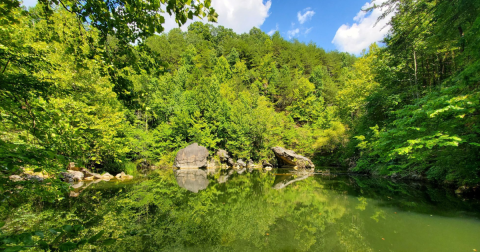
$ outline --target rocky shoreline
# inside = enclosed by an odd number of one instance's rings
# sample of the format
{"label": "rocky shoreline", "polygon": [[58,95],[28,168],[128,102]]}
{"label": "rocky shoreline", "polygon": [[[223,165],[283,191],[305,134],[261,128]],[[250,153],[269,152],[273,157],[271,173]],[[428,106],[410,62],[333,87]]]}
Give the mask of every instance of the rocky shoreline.
{"label": "rocky shoreline", "polygon": [[226,150],[222,149],[217,150],[212,156],[205,147],[198,145],[198,143],[194,143],[178,151],[175,160],[174,167],[181,169],[193,169],[204,168],[209,169],[222,168],[245,169],[263,168],[270,169],[274,167],[286,167],[296,169],[309,169],[314,170],[315,166],[312,161],[308,158],[298,154],[293,151],[278,146],[271,148],[272,151],[275,157],[275,160],[269,160],[263,159],[256,162],[251,159],[246,161],[240,158],[235,161],[234,157]]}

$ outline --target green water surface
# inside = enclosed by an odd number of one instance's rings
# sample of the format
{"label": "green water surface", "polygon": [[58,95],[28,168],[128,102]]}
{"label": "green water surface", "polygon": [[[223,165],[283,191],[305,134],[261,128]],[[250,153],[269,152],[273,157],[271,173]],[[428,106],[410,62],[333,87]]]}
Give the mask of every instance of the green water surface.
{"label": "green water surface", "polygon": [[78,251],[308,251],[426,251],[443,252],[480,250],[480,203],[474,196],[466,197],[457,196],[452,189],[418,182],[408,183],[361,176],[327,176],[307,174],[285,169],[275,169],[271,171],[256,170],[226,171],[191,171],[182,173],[167,171],[151,174],[146,178],[127,183],[118,182],[103,182],[87,187],[78,197],[66,199],[60,203],[39,208],[27,204],[18,208],[16,212],[11,214],[4,229],[8,231],[21,230],[45,230],[54,226],[82,224],[85,228],[80,235],[87,236],[106,230],[104,235],[117,240],[113,245],[84,245]]}

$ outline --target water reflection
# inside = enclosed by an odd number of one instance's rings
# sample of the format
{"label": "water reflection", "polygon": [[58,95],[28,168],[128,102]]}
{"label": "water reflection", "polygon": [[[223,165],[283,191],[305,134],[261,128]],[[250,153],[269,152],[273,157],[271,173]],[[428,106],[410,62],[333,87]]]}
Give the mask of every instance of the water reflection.
{"label": "water reflection", "polygon": [[202,169],[175,169],[174,172],[176,180],[179,186],[188,190],[195,193],[198,193],[198,191],[206,189],[208,187],[209,181],[207,177],[207,171]]}
{"label": "water reflection", "polygon": [[284,169],[278,169],[276,174],[274,183],[273,188],[276,189],[282,189],[293,183],[306,179],[311,176],[313,176],[313,170],[304,170]]}
{"label": "water reflection", "polygon": [[[236,174],[241,175],[245,173],[251,173],[255,170],[251,168],[244,168],[240,169],[173,169],[178,186],[179,186],[197,194],[201,190],[205,190],[209,184],[209,177],[218,177],[217,182],[220,184],[226,183],[230,178]],[[304,169],[298,170],[291,168],[280,168],[276,170],[274,183],[273,186],[274,189],[282,189],[295,182],[303,180],[313,175],[313,170],[308,170]],[[255,169],[265,173],[269,172],[273,169]]]}
{"label": "water reflection", "polygon": [[[89,187],[77,198],[66,199],[64,204],[67,210],[45,211],[45,218],[66,221],[61,218],[71,218],[75,221],[84,220],[89,232],[96,233],[102,228],[111,237],[119,240],[109,247],[96,247],[97,251],[397,251],[469,251],[480,250],[480,220],[480,204],[476,198],[461,198],[451,190],[431,184],[394,182],[389,180],[357,176],[321,176],[290,169],[274,169],[270,171],[256,169],[251,172],[233,169],[225,170],[173,170],[155,172],[143,181],[138,181],[129,188],[113,188],[114,182],[103,182]],[[108,185],[113,187],[99,189]]]}

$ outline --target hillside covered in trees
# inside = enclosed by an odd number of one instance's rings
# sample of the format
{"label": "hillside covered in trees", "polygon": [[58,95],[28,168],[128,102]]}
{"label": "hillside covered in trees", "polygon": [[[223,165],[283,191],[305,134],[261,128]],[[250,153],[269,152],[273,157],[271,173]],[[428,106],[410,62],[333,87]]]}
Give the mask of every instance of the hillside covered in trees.
{"label": "hillside covered in trees", "polygon": [[383,46],[373,45],[359,57],[336,51],[327,52],[314,44],[284,39],[278,32],[270,36],[256,27],[244,34],[236,34],[229,28],[196,22],[189,25],[186,33],[177,28],[163,34],[158,28],[148,29],[149,20],[138,20],[140,34],[118,19],[110,23],[98,15],[96,23],[68,8],[59,7],[51,8],[41,3],[28,10],[22,9],[17,1],[7,1],[0,4],[0,170],[3,180],[23,168],[54,173],[62,171],[69,162],[103,171],[122,171],[128,163],[146,160],[160,166],[170,166],[177,151],[195,141],[213,151],[226,148],[234,157],[257,160],[272,158],[271,146],[283,146],[310,157],[319,166],[334,165],[354,171],[384,175],[421,176],[434,180],[473,185],[480,182],[480,130],[479,126],[480,78],[480,2],[467,0],[445,1],[418,1],[390,0],[382,5],[390,11],[397,11],[391,22],[392,29]]}

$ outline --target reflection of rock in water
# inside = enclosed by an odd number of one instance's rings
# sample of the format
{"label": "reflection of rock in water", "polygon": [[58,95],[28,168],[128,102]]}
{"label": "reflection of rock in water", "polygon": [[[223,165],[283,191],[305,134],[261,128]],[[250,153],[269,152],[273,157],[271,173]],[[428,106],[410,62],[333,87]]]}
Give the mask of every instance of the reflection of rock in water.
{"label": "reflection of rock in water", "polygon": [[242,174],[248,169],[244,168],[243,169],[239,169],[237,172],[238,174]]}
{"label": "reflection of rock in water", "polygon": [[192,169],[184,170],[180,169],[178,170],[174,170],[174,172],[177,182],[179,186],[188,190],[192,192],[196,193],[200,190],[202,190],[206,189],[209,183],[209,181],[207,177],[207,173],[205,170],[197,169]]}
{"label": "reflection of rock in water", "polygon": [[284,174],[280,174],[276,175],[273,187],[275,189],[282,189],[295,182],[306,179],[307,178],[313,174],[313,172],[312,171],[304,170],[300,171],[290,170],[288,173]]}
{"label": "reflection of rock in water", "polygon": [[219,178],[218,179],[218,183],[223,184],[221,183],[226,183],[228,180],[235,172],[233,169],[229,169],[228,171],[221,171],[221,174]]}

